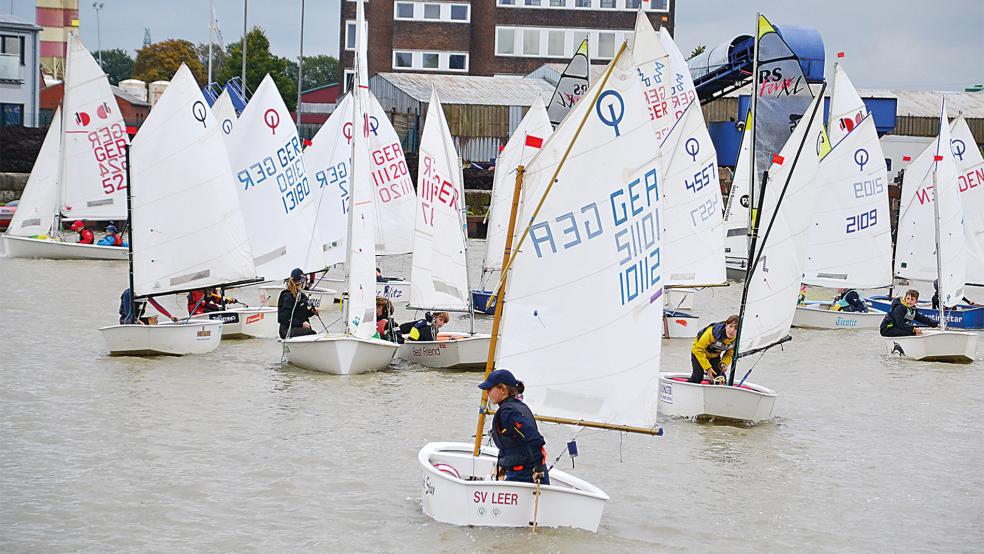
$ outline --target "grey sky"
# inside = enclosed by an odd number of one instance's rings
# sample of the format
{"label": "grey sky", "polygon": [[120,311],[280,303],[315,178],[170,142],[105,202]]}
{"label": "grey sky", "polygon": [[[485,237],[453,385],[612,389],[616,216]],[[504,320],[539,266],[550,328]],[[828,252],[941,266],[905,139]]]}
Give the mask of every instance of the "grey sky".
{"label": "grey sky", "polygon": [[[846,51],[845,67],[858,88],[905,88],[959,90],[970,84],[984,82],[984,0],[937,0],[933,2],[903,0],[678,0],[677,41],[686,54],[697,44],[716,45],[740,33],[751,34],[754,30],[754,14],[759,10],[774,22],[816,27],[824,38],[829,73],[837,51]],[[99,0],[106,5],[101,13],[102,47],[134,50],[142,45],[144,27],[150,27],[153,41],[181,37],[198,43],[208,40],[208,0]],[[274,53],[287,57],[297,56],[300,0],[250,0],[249,25],[261,25],[269,35]],[[342,0],[306,0],[305,54],[338,54],[338,7]],[[237,41],[242,31],[242,0],[213,0],[225,41]],[[81,38],[94,51],[97,47],[95,16],[91,0],[80,0]],[[13,0],[15,15],[33,21],[35,0]],[[0,10],[7,10],[10,0],[0,0]]]}

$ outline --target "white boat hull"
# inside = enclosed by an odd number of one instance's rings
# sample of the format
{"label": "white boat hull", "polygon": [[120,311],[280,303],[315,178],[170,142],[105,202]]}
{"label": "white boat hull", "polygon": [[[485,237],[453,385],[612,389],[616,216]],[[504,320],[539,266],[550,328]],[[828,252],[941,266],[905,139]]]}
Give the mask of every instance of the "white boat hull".
{"label": "white boat hull", "polygon": [[721,385],[697,384],[686,382],[691,373],[661,373],[659,377],[659,388],[658,411],[663,416],[690,418],[712,418],[754,423],[773,419],[776,393],[766,387],[746,382],[742,387]]}
{"label": "white boat hull", "polygon": [[468,335],[467,333],[442,332],[438,334],[439,341],[408,341],[399,347],[397,357],[428,367],[444,369],[484,369],[488,355],[491,335],[485,334]]}
{"label": "white boat hull", "polygon": [[698,290],[691,288],[669,288],[665,290],[665,307],[671,310],[693,310],[693,299]]}
{"label": "white boat hull", "polygon": [[[320,287],[315,287],[314,289],[304,290],[304,294],[308,296],[310,305],[317,308],[324,306],[331,306],[337,296],[337,291],[332,289]],[[285,286],[281,284],[275,284],[273,285],[259,285],[259,299],[262,307],[277,307],[281,291],[285,290]]]}
{"label": "white boat hull", "polygon": [[201,321],[192,323],[170,323],[155,325],[114,325],[99,329],[112,356],[142,356],[203,354],[213,351],[219,346],[222,335],[222,323],[218,321]]}
{"label": "white boat hull", "polygon": [[128,257],[128,248],[83,244],[69,242],[3,235],[5,257],[16,258],[38,258],[62,260],[119,260],[126,261]]}
{"label": "white boat hull", "polygon": [[856,312],[833,311],[829,309],[831,304],[826,302],[813,302],[803,305],[797,305],[792,325],[794,327],[813,329],[878,329],[886,313],[875,311],[870,311],[866,313]]}
{"label": "white boat hull", "polygon": [[393,358],[399,345],[394,343],[377,339],[362,339],[349,335],[326,335],[322,334],[291,338],[284,341],[286,354],[289,363],[305,369],[340,375],[358,374],[386,369]]}
{"label": "white boat hull", "polygon": [[934,361],[960,363],[972,363],[976,358],[976,351],[978,334],[964,331],[923,329],[921,336],[893,337],[883,337],[887,352],[891,355],[898,355],[904,358],[921,361]]}
{"label": "white boat hull", "polygon": [[[538,509],[535,484],[491,480],[497,456],[497,449],[483,446],[479,458],[472,457],[473,446],[467,443],[428,443],[419,451],[418,458],[422,471],[421,505],[424,513],[438,521],[455,525],[498,527],[529,527],[536,514],[537,527],[571,527],[596,532],[609,497],[600,489],[584,481],[557,469],[551,470],[549,476],[552,485],[540,487]],[[469,480],[473,476],[479,480]]]}
{"label": "white boat hull", "polygon": [[678,313],[664,315],[664,338],[677,339],[688,339],[693,340],[696,338],[697,332],[711,322],[699,316],[687,313],[677,312]]}
{"label": "white boat hull", "polygon": [[279,326],[277,320],[277,309],[265,307],[246,307],[242,308],[234,308],[219,312],[213,312],[191,316],[190,321],[221,321],[223,325],[222,339],[252,338],[260,338],[273,339],[278,338]]}

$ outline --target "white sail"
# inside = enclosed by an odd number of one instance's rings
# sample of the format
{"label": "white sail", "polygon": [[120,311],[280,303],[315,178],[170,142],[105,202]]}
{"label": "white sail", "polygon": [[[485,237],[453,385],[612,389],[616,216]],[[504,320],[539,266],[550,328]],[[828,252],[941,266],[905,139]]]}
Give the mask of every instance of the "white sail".
{"label": "white sail", "polygon": [[723,283],[726,279],[724,251],[725,245],[724,223],[722,215],[722,199],[716,161],[716,152],[705,126],[699,103],[692,102],[660,148],[660,152],[664,177],[662,209],[663,243],[662,249],[664,285],[701,285]]}
{"label": "white sail", "polygon": [[821,201],[815,206],[803,281],[808,284],[836,288],[871,288],[886,287],[892,284],[892,249],[889,213],[887,168],[873,119],[870,115],[860,121],[820,162],[818,185],[823,192]]}
{"label": "white sail", "polygon": [[238,115],[232,102],[231,97],[227,90],[223,90],[211,108],[216,120],[218,121],[224,137],[231,135],[237,121]]}
{"label": "white sail", "polygon": [[818,196],[815,181],[826,142],[821,112],[822,98],[818,96],[812,102],[770,168],[759,215],[756,261],[748,276],[746,303],[741,323],[739,353],[773,344],[787,335],[792,323],[808,245],[808,233],[816,200]]}
{"label": "white sail", "polygon": [[968,283],[980,285],[984,284],[984,157],[971,132],[965,119],[961,114],[951,125],[951,151],[956,160],[959,190],[963,212],[967,251],[966,262],[966,279]]}
{"label": "white sail", "polygon": [[640,10],[637,16],[632,48],[637,66],[637,78],[640,82],[646,111],[655,129],[658,145],[664,141],[677,121],[683,116],[685,110],[697,97],[688,66],[668,33],[655,31],[645,13]]}
{"label": "white sail", "polygon": [[749,202],[750,198],[749,175],[749,164],[751,160],[751,118],[749,112],[744,128],[740,148],[724,214],[725,226],[725,257],[732,259],[748,259],[748,230],[750,218]]}
{"label": "white sail", "polygon": [[60,107],[56,110],[30,175],[9,226],[7,233],[13,236],[28,237],[50,233],[58,203],[58,183],[60,163],[61,127]]}
{"label": "white sail", "polygon": [[310,273],[327,267],[315,226],[318,206],[314,188],[308,177],[295,125],[272,78],[267,75],[254,94],[229,137],[228,150],[234,176],[232,183],[238,190],[241,207],[246,221],[257,274],[268,280],[287,278],[295,266]]}
{"label": "white sail", "polygon": [[933,178],[936,208],[934,218],[938,230],[939,270],[939,295],[943,306],[953,306],[962,302],[966,280],[966,241],[963,222],[963,208],[961,202],[956,161],[953,153],[949,123],[944,99],[942,103],[940,121],[940,131],[934,155],[934,173]]}
{"label": "white sail", "polygon": [[836,63],[829,108],[830,113],[828,131],[831,144],[836,145],[856,127],[861,123],[868,113],[864,104],[849,78],[840,65]]}
{"label": "white sail", "polygon": [[190,70],[183,63],[144,123],[131,149],[133,270],[135,294],[151,295],[244,281],[256,277],[246,229],[236,193],[230,186],[233,176],[227,157],[220,124],[210,111]]}
{"label": "white sail", "polygon": [[311,144],[304,152],[305,163],[318,197],[318,229],[326,265],[332,265],[344,262],[346,254],[345,250],[347,229],[350,176],[351,139],[353,95],[348,93],[340,101],[331,115],[313,138]]}
{"label": "white sail", "polygon": [[590,63],[588,51],[588,40],[584,39],[563,71],[547,108],[550,120],[553,125],[558,125],[581,98],[590,85]]}
{"label": "white sail", "polygon": [[400,140],[387,115],[373,94],[366,89],[366,119],[369,127],[370,167],[375,196],[377,235],[377,254],[382,255],[398,254],[411,252],[413,248],[413,230],[416,206],[416,197]]}
{"label": "white sail", "polygon": [[433,88],[422,133],[419,154],[417,186],[418,190],[417,199],[418,208],[415,225],[411,275],[410,306],[466,311],[470,308],[465,251],[465,239],[460,209],[464,201],[459,160],[437,92]]}
{"label": "white sail", "polygon": [[502,257],[505,246],[509,216],[513,197],[517,167],[521,165],[525,167],[540,150],[553,131],[549,116],[541,99],[537,97],[527,113],[499,155],[495,168],[493,187],[487,220],[486,252],[483,261],[483,273],[501,270]]}
{"label": "white sail", "polygon": [[[375,238],[376,226],[373,194],[374,186],[371,179],[370,142],[371,128],[366,110],[369,100],[368,88],[361,79],[365,77],[364,57],[356,56],[357,72],[353,88],[352,150],[351,157],[352,176],[351,180],[349,222],[349,249],[346,261],[348,298],[346,329],[348,333],[360,338],[369,338],[376,332],[375,309],[376,286],[375,279]],[[365,53],[363,27],[364,13],[363,0],[357,0],[357,39],[360,53]]]}
{"label": "white sail", "polygon": [[63,103],[64,129],[61,176],[61,211],[65,219],[121,220],[126,218],[126,192],[124,152],[129,140],[124,122],[107,77],[77,36],[73,34],[70,38]]}
{"label": "white sail", "polygon": [[[525,195],[517,222],[532,222],[528,238],[516,254],[506,285],[497,367],[508,368],[526,384],[525,398],[536,414],[649,427],[655,424],[662,323],[662,288],[659,211],[661,184],[654,134],[629,48],[609,65],[612,72],[607,82],[598,81],[571,111],[527,169],[523,183]],[[586,121],[537,218],[531,221],[536,206],[582,121]],[[590,298],[591,316],[586,318],[572,298]]]}

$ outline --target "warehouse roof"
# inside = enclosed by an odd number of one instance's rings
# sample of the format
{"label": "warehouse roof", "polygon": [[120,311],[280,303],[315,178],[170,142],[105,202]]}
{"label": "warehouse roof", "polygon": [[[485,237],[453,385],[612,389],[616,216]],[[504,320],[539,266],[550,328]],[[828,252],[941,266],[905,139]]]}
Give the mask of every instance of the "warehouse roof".
{"label": "warehouse roof", "polygon": [[508,106],[531,106],[537,96],[541,96],[546,103],[553,91],[553,87],[541,79],[529,79],[512,76],[502,76],[490,77],[463,75],[444,75],[409,73],[379,73],[372,79],[383,79],[418,101],[426,103],[430,100],[432,86],[436,90],[442,104],[491,105]]}

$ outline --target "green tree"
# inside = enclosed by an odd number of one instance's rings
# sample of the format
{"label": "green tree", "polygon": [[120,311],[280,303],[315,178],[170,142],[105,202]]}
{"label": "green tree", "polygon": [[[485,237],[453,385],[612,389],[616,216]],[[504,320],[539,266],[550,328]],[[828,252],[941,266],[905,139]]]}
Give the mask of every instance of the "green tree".
{"label": "green tree", "polygon": [[194,44],[186,40],[172,39],[152,44],[137,51],[137,57],[135,62],[134,77],[145,81],[149,83],[158,80],[170,80],[182,63],[187,64],[198,83],[203,84],[206,78],[206,71],[199,58]]}
{"label": "green tree", "polygon": [[[221,73],[228,61],[227,53],[216,44],[213,44],[212,53],[212,75],[213,81],[217,81],[217,76]],[[206,43],[200,43],[195,46],[200,62],[205,68],[207,75],[209,45]]]}
{"label": "green tree", "polygon": [[[339,63],[338,59],[332,56],[324,55],[305,57],[303,64],[303,89],[306,90],[321,86],[339,82]],[[291,64],[296,68],[296,63]]]}
{"label": "green tree", "polygon": [[[102,57],[103,69],[107,75],[111,84],[116,85],[123,80],[130,79],[133,75],[135,61],[124,49],[113,49],[101,52]],[[98,61],[101,53],[97,51],[92,53],[93,57]]]}
{"label": "green tree", "polygon": [[701,44],[695,47],[691,52],[687,58],[687,60],[692,59],[701,54],[706,50],[706,46]]}
{"label": "green tree", "polygon": [[[255,91],[267,74],[271,75],[279,90],[289,110],[295,109],[297,92],[296,83],[296,70],[290,71],[297,66],[284,58],[275,56],[270,52],[269,41],[263,30],[258,27],[254,27],[247,35],[246,64],[246,86],[251,91]],[[218,76],[217,81],[223,84],[234,77],[240,76],[241,70],[242,48],[242,40],[227,45],[227,62]]]}

